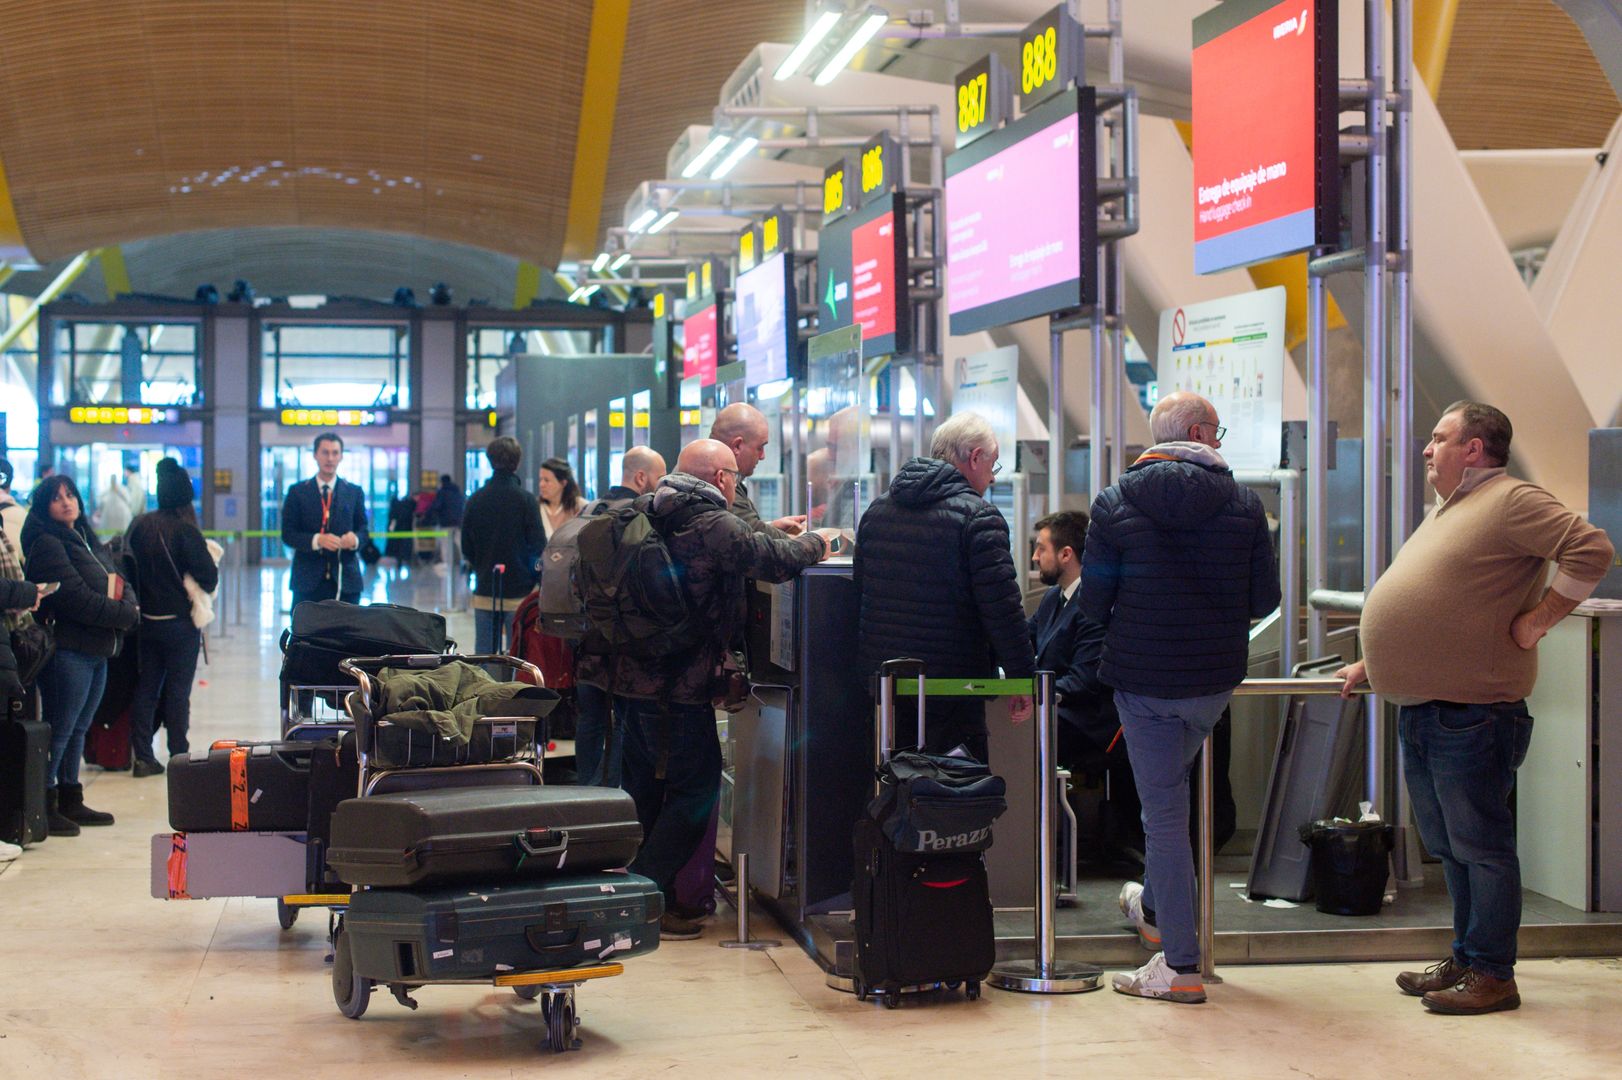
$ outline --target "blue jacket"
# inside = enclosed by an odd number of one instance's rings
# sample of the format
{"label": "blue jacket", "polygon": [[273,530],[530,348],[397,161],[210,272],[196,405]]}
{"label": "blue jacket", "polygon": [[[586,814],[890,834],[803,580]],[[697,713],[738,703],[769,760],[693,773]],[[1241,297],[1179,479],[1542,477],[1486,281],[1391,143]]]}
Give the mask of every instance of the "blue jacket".
{"label": "blue jacket", "polygon": [[1103,626],[1087,617],[1082,608],[1080,590],[1066,603],[1061,586],[1050,587],[1028,624],[1036,653],[1037,669],[1055,672],[1055,688],[1060,697],[1058,709],[1059,721],[1068,724],[1094,744],[1099,753],[1107,749],[1119,726],[1111,689],[1100,681],[1098,673],[1105,632]]}
{"label": "blue jacket", "polygon": [[[342,594],[354,594],[361,590],[363,580],[358,548],[366,545],[369,534],[364,492],[359,486],[335,477],[328,518],[324,529],[320,485],[315,477],[291,485],[286,495],[282,512],[282,539],[292,552],[291,591],[299,593],[315,591],[327,577],[338,577],[341,565]],[[359,540],[357,549],[334,553],[312,549],[315,534],[323,531],[336,535],[354,532]]]}
{"label": "blue jacket", "polygon": [[1262,505],[1255,493],[1237,483],[1215,452],[1196,444],[1174,443],[1155,447],[1094,500],[1083,559],[1082,609],[1106,628],[1099,678],[1113,688],[1152,697],[1179,699],[1227,692],[1242,682],[1247,670],[1250,621],[1268,614],[1280,604],[1280,587],[1272,543]]}
{"label": "blue jacket", "polygon": [[1000,665],[1011,679],[1034,675],[1034,658],[1006,523],[998,509],[975,493],[954,464],[916,457],[904,465],[887,491],[863,513],[858,531],[852,576],[860,594],[858,661],[865,676],[886,660],[905,657],[922,660],[931,677],[988,676]]}

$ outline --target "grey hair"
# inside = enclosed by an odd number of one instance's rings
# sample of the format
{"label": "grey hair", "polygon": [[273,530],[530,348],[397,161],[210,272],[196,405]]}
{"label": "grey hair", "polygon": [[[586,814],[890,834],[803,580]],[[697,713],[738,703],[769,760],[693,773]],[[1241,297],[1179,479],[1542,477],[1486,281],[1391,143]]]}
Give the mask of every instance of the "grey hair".
{"label": "grey hair", "polygon": [[997,448],[996,436],[988,422],[977,413],[967,412],[952,415],[935,430],[931,443],[930,457],[958,464],[967,462],[976,448],[989,452]]}
{"label": "grey hair", "polygon": [[1203,398],[1193,393],[1180,393],[1167,396],[1157,403],[1151,413],[1149,423],[1151,435],[1156,443],[1188,441],[1190,429],[1197,424],[1208,423],[1213,410],[1211,405]]}

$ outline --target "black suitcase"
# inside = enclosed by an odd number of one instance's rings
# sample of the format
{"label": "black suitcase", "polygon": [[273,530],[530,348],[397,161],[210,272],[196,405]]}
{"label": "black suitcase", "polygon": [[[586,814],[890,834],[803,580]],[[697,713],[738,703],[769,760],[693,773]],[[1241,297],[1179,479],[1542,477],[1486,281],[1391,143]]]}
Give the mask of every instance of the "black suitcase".
{"label": "black suitcase", "polygon": [[389,604],[353,605],[334,600],[299,603],[292,614],[291,627],[282,634],[281,647],[284,655],[281,673],[281,685],[350,686],[355,681],[340,671],[338,664],[346,658],[443,653],[448,645],[444,615]]}
{"label": "black suitcase", "polygon": [[964,983],[971,999],[979,996],[979,983],[995,964],[995,932],[983,855],[953,853],[909,854],[897,851],[877,821],[863,816],[854,827],[856,874],[852,889],[856,921],[856,991],[860,998],[878,990],[889,1008],[898,1005],[903,987],[937,983]]}
{"label": "black suitcase", "polygon": [[386,889],[364,890],[353,895],[343,923],[355,974],[382,982],[399,982],[492,977],[499,973],[565,969],[615,961],[652,952],[658,947],[663,895],[650,879],[630,874],[592,873],[561,876],[530,884],[469,887],[464,885],[409,891]]}
{"label": "black suitcase", "polygon": [[622,790],[599,787],[505,786],[501,787],[435,789],[374,796],[343,802],[332,817],[328,863],[344,881],[356,886],[409,887],[462,880],[495,882],[567,872],[623,868],[635,855],[643,837],[631,797]]}
{"label": "black suitcase", "polygon": [[170,827],[177,832],[260,831],[304,831],[309,817],[311,756],[315,743],[295,741],[262,743],[216,744],[212,749],[174,756],[168,764],[167,775]]}
{"label": "black suitcase", "polygon": [[0,841],[22,845],[43,842],[48,836],[46,810],[46,775],[49,763],[51,727],[37,719],[0,719]]}

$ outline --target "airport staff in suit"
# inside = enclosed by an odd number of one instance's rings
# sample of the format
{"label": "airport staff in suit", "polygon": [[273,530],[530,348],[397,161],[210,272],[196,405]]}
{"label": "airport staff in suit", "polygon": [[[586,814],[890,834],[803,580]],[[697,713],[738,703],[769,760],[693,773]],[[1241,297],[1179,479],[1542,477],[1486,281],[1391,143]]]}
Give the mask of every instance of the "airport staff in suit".
{"label": "airport staff in suit", "polygon": [[1059,719],[1059,759],[1076,770],[1098,771],[1104,755],[1119,728],[1112,691],[1097,679],[1105,629],[1083,613],[1079,600],[1082,552],[1089,520],[1085,512],[1063,511],[1042,518],[1035,524],[1036,543],[1032,561],[1048,591],[1028,623],[1037,659],[1037,670],[1055,671]]}
{"label": "airport staff in suit", "polygon": [[282,539],[292,552],[291,584],[294,607],[306,600],[338,599],[347,603],[358,603],[363,583],[358,550],[365,544],[368,534],[364,490],[336,476],[343,454],[343,440],[334,432],[324,432],[314,439],[313,450],[318,470],[317,476],[290,486],[284,502],[282,517]]}

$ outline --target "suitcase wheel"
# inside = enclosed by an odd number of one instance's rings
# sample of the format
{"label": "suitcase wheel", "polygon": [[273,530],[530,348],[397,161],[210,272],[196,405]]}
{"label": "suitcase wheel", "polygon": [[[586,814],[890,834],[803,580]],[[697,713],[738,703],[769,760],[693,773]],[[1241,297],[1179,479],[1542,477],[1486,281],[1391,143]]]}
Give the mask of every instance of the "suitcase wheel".
{"label": "suitcase wheel", "polygon": [[981,983],[977,980],[971,980],[966,984],[965,995],[966,999],[971,1001],[978,1000],[981,996]]}
{"label": "suitcase wheel", "polygon": [[332,979],[334,998],[341,1013],[348,1018],[358,1020],[365,1014],[373,988],[373,980],[355,975],[350,944],[345,931],[340,924],[335,937]]}
{"label": "suitcase wheel", "polygon": [[899,986],[898,986],[881,995],[885,1009],[895,1009],[899,1007],[901,1003],[901,995]]}
{"label": "suitcase wheel", "polygon": [[289,931],[295,926],[299,913],[299,909],[289,905],[279,897],[276,902],[278,922],[282,930]]}
{"label": "suitcase wheel", "polygon": [[533,1001],[539,996],[543,988],[537,984],[535,985],[521,985],[513,987],[514,991],[519,998],[525,1001]]}
{"label": "suitcase wheel", "polygon": [[551,1050],[559,1053],[580,1048],[581,1042],[577,1035],[578,1024],[574,1006],[573,987],[562,990],[548,990],[543,1006],[548,1026],[548,1044]]}

